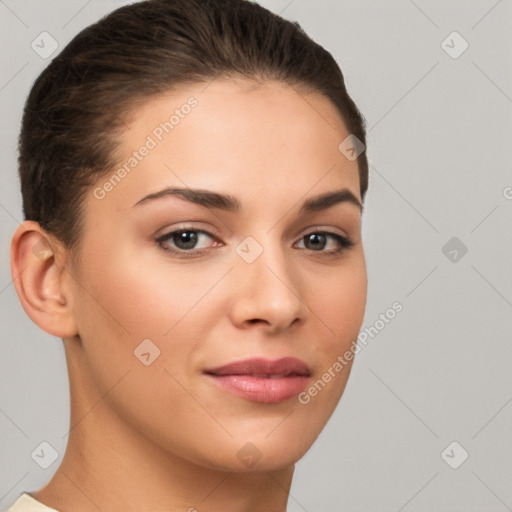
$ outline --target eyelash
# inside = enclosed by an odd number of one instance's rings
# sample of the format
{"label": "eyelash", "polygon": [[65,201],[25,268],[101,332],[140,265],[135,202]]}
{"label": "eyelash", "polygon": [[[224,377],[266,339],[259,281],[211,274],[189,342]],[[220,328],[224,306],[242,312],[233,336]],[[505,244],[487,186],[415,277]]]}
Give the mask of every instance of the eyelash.
{"label": "eyelash", "polygon": [[[171,248],[164,242],[172,237],[181,233],[187,233],[191,232],[199,234],[204,234],[212,238],[216,237],[207,231],[190,227],[184,227],[164,234],[154,240],[163,251],[182,258],[192,258],[201,256],[210,249],[202,249],[198,250],[194,249],[186,250]],[[350,249],[355,243],[348,237],[335,233],[327,231],[311,231],[300,238],[301,241],[314,234],[325,235],[332,238],[340,244],[340,248],[328,251],[320,250],[319,251],[309,250],[309,252],[327,255],[339,255]]]}

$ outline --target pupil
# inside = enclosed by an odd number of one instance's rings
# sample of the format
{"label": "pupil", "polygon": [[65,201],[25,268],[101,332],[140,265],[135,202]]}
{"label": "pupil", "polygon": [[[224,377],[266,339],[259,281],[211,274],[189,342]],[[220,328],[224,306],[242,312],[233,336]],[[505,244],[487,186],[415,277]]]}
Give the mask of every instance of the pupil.
{"label": "pupil", "polygon": [[193,248],[197,241],[197,233],[189,232],[185,232],[177,233],[177,242],[175,238],[175,242],[179,247],[184,249],[189,248]]}
{"label": "pupil", "polygon": [[325,235],[319,234],[312,234],[307,236],[307,238],[309,242],[313,242],[313,250],[316,246],[317,249],[319,247],[318,243],[318,239],[321,238],[320,246],[321,250],[325,245]]}

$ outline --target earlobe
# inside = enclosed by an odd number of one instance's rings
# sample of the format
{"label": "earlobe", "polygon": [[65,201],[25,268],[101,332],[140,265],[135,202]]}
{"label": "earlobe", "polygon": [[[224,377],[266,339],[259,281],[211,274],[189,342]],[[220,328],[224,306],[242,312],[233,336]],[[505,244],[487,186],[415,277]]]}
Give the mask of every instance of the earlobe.
{"label": "earlobe", "polygon": [[39,224],[33,221],[24,221],[18,228],[12,237],[11,246],[11,270],[13,282],[20,301],[23,308],[30,318],[42,329],[52,335],[63,338],[73,337],[77,334],[76,323],[72,313],[70,291],[63,286],[66,275],[64,264],[64,250],[58,242],[41,228]]}

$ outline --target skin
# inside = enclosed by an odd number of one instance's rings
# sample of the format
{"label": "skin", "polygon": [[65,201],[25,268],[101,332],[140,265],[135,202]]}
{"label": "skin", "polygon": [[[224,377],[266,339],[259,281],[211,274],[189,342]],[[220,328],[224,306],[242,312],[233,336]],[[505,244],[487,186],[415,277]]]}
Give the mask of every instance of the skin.
{"label": "skin", "polygon": [[[289,355],[306,361],[311,371],[310,386],[352,345],[362,324],[366,300],[367,278],[361,235],[361,210],[347,200],[320,211],[300,216],[299,207],[308,198],[345,188],[360,200],[357,161],[349,161],[337,148],[349,134],[331,102],[318,93],[300,93],[286,84],[270,81],[259,84],[243,79],[200,84],[155,97],[135,111],[121,140],[119,167],[140,147],[155,127],[193,96],[199,103],[142,161],[100,200],[93,195],[94,186],[84,200],[84,224],[78,253],[72,254],[35,222],[24,221],[12,240],[12,269],[18,294],[25,311],[40,328],[63,339],[69,372],[71,400],[70,432],[63,460],[49,484],[31,495],[44,504],[63,512],[116,511],[285,511],[295,465],[317,438],[342,396],[350,371],[350,362],[305,406],[295,397],[280,403],[257,403],[224,391],[210,382],[203,370],[254,356],[275,359]],[[236,197],[243,207],[237,213],[203,207],[174,195],[133,206],[145,196],[171,186],[208,190]],[[198,240],[200,256],[186,259],[166,252],[156,241],[157,237],[184,226],[209,232]],[[348,236],[354,244],[339,254],[327,254],[341,245],[328,235],[319,248],[303,237],[321,230]],[[251,264],[245,261],[234,249],[250,235],[264,250]],[[133,353],[145,338],[159,348],[161,355],[146,367]],[[249,441],[260,458],[249,467],[237,454]],[[36,257],[33,246],[48,248],[47,259]],[[167,239],[167,245],[179,250],[175,240]],[[111,174],[96,183],[102,186]]]}

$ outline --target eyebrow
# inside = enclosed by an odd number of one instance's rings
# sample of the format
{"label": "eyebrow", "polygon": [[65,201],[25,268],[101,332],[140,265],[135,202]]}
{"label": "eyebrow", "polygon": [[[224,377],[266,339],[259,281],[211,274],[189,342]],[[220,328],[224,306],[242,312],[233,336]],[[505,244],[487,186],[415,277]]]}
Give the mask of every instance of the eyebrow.
{"label": "eyebrow", "polygon": [[[174,187],[169,187],[160,191],[147,195],[137,202],[134,206],[138,206],[146,203],[150,201],[170,196],[176,196],[204,207],[213,208],[230,212],[239,212],[242,208],[241,202],[232,196],[206,190]],[[320,211],[340,203],[348,203],[357,206],[360,211],[363,211],[363,206],[359,199],[347,188],[329,192],[310,198],[303,203],[299,211],[300,214]]]}

